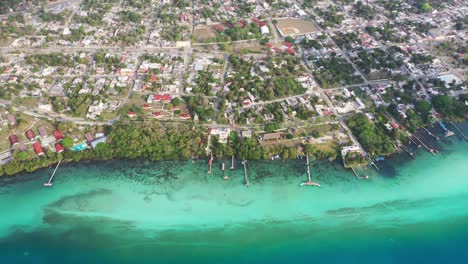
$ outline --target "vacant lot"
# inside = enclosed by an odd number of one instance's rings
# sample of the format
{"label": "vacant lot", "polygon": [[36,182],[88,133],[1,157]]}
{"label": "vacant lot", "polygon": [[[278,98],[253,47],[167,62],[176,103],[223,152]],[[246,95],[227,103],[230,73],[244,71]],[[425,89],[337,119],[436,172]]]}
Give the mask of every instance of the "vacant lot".
{"label": "vacant lot", "polygon": [[194,30],[193,34],[196,40],[201,41],[211,38],[215,38],[216,36],[215,32],[213,32],[212,28],[209,26],[203,25],[201,26],[196,26]]}
{"label": "vacant lot", "polygon": [[292,18],[285,18],[281,19],[277,19],[277,21],[276,25],[279,31],[282,36],[297,35],[312,33],[317,31],[317,29],[313,23],[312,22],[300,19]]}

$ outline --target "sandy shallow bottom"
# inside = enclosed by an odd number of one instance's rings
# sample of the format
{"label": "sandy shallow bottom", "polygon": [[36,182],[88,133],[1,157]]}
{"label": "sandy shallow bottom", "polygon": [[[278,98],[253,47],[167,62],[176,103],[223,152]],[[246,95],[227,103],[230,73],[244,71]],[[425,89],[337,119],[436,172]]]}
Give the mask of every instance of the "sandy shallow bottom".
{"label": "sandy shallow bottom", "polygon": [[208,176],[206,161],[157,163],[137,161],[102,162],[63,166],[59,171],[53,188],[42,188],[52,168],[12,179],[2,179],[0,183],[0,263],[256,263],[260,262],[281,263],[292,260],[296,263],[309,263],[313,261],[321,263],[375,263],[376,259],[381,263],[425,262],[436,263],[449,259],[457,263],[468,263],[468,254],[465,249],[468,242],[468,144],[456,138],[445,141],[437,143],[442,152],[435,157],[419,150],[417,160],[409,160],[402,155],[378,164],[381,170],[378,174],[373,168],[361,169],[359,173],[369,175],[369,181],[357,181],[353,174],[334,162],[313,162],[313,176],[323,187],[298,187],[306,178],[304,161],[253,161],[249,163],[250,188],[243,187],[243,172],[238,161],[235,170],[229,171],[230,181],[222,181],[219,163],[212,174]]}

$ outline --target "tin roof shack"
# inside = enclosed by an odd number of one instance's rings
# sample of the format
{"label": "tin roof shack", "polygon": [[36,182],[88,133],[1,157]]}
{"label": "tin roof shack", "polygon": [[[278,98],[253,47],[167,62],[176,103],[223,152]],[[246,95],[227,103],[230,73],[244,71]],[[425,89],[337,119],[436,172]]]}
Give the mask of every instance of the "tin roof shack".
{"label": "tin roof shack", "polygon": [[3,165],[4,165],[13,160],[13,158],[12,154],[10,150],[9,150],[5,152],[0,154],[0,164]]}
{"label": "tin roof shack", "polygon": [[91,141],[90,144],[94,151],[96,148],[99,143],[106,143],[107,139],[106,135],[101,137],[97,138]]}
{"label": "tin roof shack", "polygon": [[90,133],[87,133],[84,135],[87,142],[89,143],[93,141],[94,140],[94,136]]}

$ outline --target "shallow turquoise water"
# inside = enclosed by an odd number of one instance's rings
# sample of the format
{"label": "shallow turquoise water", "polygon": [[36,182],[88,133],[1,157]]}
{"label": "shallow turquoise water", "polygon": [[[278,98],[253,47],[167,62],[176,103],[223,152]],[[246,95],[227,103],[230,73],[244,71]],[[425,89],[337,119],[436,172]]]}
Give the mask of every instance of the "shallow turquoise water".
{"label": "shallow turquoise water", "polygon": [[98,162],[76,165],[66,165],[60,168],[53,188],[42,188],[52,168],[12,179],[2,179],[0,183],[0,263],[266,263],[359,263],[438,263],[443,262],[468,263],[468,185],[468,143],[453,138],[437,144],[442,151],[435,157],[419,149],[417,160],[408,160],[406,156],[399,156],[379,164],[380,172],[368,167],[359,172],[371,176],[369,181],[358,181],[350,171],[345,171],[338,162],[313,162],[313,179],[321,183],[321,188],[299,187],[300,182],[306,180],[304,161],[253,161],[249,163],[250,188],[243,186],[243,173],[240,163],[236,163],[236,169],[227,173],[231,179],[223,182],[219,162],[215,167],[212,175],[208,175],[206,161],[186,162]]}

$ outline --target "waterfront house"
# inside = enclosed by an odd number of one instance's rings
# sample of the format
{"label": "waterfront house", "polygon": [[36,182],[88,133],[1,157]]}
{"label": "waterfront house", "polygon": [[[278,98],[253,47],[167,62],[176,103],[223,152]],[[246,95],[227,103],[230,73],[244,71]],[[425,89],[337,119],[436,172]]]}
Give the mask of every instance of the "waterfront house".
{"label": "waterfront house", "polygon": [[32,140],[31,141],[36,139],[36,137],[34,133],[31,129],[30,129],[26,131],[25,134],[28,140]]}
{"label": "waterfront house", "polygon": [[58,143],[55,144],[55,149],[57,153],[60,153],[64,151],[64,146],[63,148],[62,144]]}
{"label": "waterfront house", "polygon": [[62,140],[64,137],[61,131],[57,130],[54,130],[53,133],[54,138],[58,141]]}
{"label": "waterfront house", "polygon": [[42,147],[40,143],[38,142],[37,142],[33,144],[33,148],[36,154],[37,155],[39,156],[44,155],[44,152]]}
{"label": "waterfront house", "polygon": [[16,145],[20,142],[17,136],[18,135],[10,135],[9,138],[9,140],[12,146]]}
{"label": "waterfront house", "polygon": [[40,126],[39,128],[38,126],[38,131],[40,136],[43,138],[48,136],[48,134],[47,130],[44,126]]}

